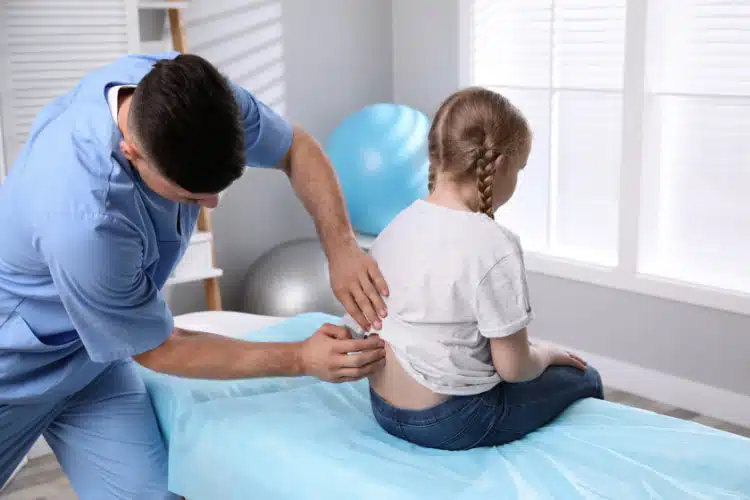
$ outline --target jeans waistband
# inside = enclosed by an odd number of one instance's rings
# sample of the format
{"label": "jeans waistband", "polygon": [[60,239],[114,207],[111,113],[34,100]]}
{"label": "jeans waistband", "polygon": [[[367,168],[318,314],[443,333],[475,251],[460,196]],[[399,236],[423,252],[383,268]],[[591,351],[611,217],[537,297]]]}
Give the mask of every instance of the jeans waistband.
{"label": "jeans waistband", "polygon": [[427,423],[439,421],[454,415],[468,406],[473,403],[477,403],[481,401],[481,395],[471,396],[453,396],[436,406],[430,408],[419,410],[404,409],[393,406],[386,401],[371,388],[370,389],[371,402],[373,410],[380,417],[403,423]]}

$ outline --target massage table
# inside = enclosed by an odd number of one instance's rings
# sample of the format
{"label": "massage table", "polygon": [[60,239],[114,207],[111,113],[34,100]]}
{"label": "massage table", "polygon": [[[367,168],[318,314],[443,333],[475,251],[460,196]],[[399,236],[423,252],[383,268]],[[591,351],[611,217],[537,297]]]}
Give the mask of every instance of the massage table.
{"label": "massage table", "polygon": [[[169,489],[190,500],[247,499],[270,500],[344,499],[363,500],[466,499],[542,500],[553,499],[750,499],[750,440],[698,424],[610,402],[590,399],[576,403],[549,425],[516,442],[500,447],[451,452],[420,448],[387,435],[376,424],[370,410],[367,381],[332,385],[309,377],[216,381],[182,379],[139,368],[155,407],[160,426],[169,450]],[[175,321],[180,327],[263,341],[298,341],[310,335],[323,323],[337,320],[324,314],[307,314],[288,319],[265,317],[235,312],[203,312],[178,316]]]}

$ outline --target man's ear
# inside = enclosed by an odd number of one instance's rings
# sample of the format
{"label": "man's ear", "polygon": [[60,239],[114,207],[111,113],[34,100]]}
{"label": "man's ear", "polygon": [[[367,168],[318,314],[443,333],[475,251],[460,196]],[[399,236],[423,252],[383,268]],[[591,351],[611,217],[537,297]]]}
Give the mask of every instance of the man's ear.
{"label": "man's ear", "polygon": [[139,159],[141,156],[136,146],[133,142],[126,139],[123,139],[120,144],[120,147],[124,155],[130,162],[134,162]]}

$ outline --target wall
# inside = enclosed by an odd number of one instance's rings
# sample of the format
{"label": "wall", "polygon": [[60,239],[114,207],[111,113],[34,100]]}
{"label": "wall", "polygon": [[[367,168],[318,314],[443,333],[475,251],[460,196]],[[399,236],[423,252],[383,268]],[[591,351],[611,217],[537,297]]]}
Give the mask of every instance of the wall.
{"label": "wall", "polygon": [[[750,317],[731,314],[709,309],[542,275],[530,275],[529,284],[538,319],[531,329],[534,335],[556,343],[660,372],[745,395],[750,395]],[[429,114],[433,114],[441,100],[458,88],[459,63],[458,50],[459,43],[458,0],[411,0],[407,2],[393,2],[394,50],[394,95],[399,102],[414,106]]]}
{"label": "wall", "polygon": [[[366,104],[392,100],[392,69],[391,2],[382,0],[318,0],[314,1],[282,0],[281,5],[285,110],[287,118],[304,127],[322,142],[343,118]],[[316,235],[312,223],[291,189],[285,176],[275,171],[248,170],[241,180],[231,187],[213,217],[218,263],[226,272],[221,281],[225,309],[240,309],[242,305],[243,282],[247,268],[256,258],[276,244],[296,238]],[[169,290],[170,304],[174,313],[205,309],[201,284],[186,284]]]}
{"label": "wall", "polygon": [[454,0],[394,0],[392,8],[393,43],[393,85],[395,102],[412,106],[431,115],[446,96],[457,89],[459,85],[458,61],[459,55],[458,10],[458,2]]}

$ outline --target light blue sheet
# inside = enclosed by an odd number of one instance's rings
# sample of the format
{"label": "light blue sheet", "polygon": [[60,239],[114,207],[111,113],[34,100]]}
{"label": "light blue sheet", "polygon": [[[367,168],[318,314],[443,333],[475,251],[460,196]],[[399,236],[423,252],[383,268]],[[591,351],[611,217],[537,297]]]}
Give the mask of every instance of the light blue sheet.
{"label": "light blue sheet", "polygon": [[[186,411],[196,404],[218,399],[278,391],[316,383],[317,379],[310,377],[284,378],[267,378],[227,381],[185,379],[151,371],[138,365],[138,369],[141,374],[153,402],[162,432],[169,443],[171,439],[173,426]],[[286,320],[282,323],[253,332],[249,332],[246,338],[251,338],[256,341],[271,341],[275,342],[304,340],[319,328],[324,323],[340,323],[339,318],[321,313],[313,313],[300,315]]]}
{"label": "light blue sheet", "polygon": [[[498,448],[447,452],[419,448],[384,434],[371,416],[366,382],[336,385],[306,379],[272,379],[231,383],[180,380],[143,372],[170,442],[170,489],[192,500],[235,499],[325,499],[390,500],[431,498],[440,499],[517,499],[521,500],[572,499],[750,499],[750,440],[696,424],[608,402],[587,399],[573,406],[552,424],[515,443]],[[248,336],[255,339],[295,340],[311,334],[319,324],[332,318],[321,315],[305,315]]]}

